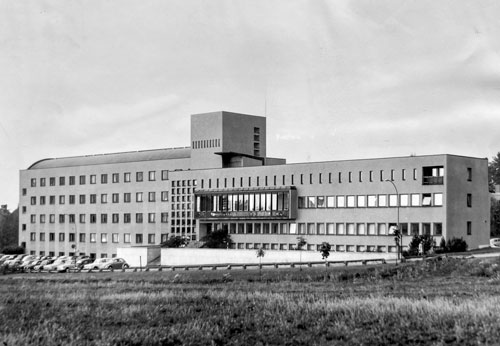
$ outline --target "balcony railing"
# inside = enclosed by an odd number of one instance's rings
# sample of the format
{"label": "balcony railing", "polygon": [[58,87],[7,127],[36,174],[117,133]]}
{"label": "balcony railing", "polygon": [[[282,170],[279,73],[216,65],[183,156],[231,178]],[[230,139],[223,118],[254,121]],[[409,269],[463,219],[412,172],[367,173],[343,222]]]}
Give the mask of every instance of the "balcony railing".
{"label": "balcony railing", "polygon": [[444,183],[444,177],[442,176],[424,176],[423,179],[423,185],[443,185]]}

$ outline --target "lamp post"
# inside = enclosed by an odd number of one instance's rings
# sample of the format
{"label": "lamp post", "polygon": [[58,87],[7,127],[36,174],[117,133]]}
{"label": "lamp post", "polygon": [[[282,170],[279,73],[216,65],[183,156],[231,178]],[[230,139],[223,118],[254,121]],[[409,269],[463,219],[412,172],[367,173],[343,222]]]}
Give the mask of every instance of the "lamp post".
{"label": "lamp post", "polygon": [[402,243],[403,239],[402,234],[400,230],[400,223],[399,218],[400,220],[399,211],[399,203],[400,205],[398,189],[395,184],[392,180],[386,179],[385,178],[385,182],[387,182],[391,183],[395,190],[396,194],[397,202],[396,200],[397,212],[397,221],[395,233],[396,233],[396,239],[398,240],[397,247],[398,245],[396,263],[397,265],[397,259],[401,259],[401,255],[400,257],[402,247]]}

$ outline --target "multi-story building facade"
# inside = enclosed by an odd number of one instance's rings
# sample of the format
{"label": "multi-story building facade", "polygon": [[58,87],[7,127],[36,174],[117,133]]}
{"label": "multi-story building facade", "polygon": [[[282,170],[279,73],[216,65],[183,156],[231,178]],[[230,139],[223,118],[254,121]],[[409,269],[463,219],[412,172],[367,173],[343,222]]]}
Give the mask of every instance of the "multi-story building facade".
{"label": "multi-story building facade", "polygon": [[266,118],[225,112],[217,112],[191,116],[191,147],[42,160],[20,172],[20,242],[29,253],[52,255],[80,253],[98,257],[115,255],[118,247],[157,245],[176,234],[196,241],[215,229],[227,229],[237,249],[251,249],[261,246],[268,249],[287,250],[295,247],[299,236],[306,238],[308,250],[315,250],[324,241],[329,242],[336,251],[369,251],[396,252],[391,230],[398,222],[403,233],[403,244],[407,246],[413,234],[432,234],[439,245],[440,238],[463,237],[472,249],[489,242],[489,199],[487,179],[487,160],[453,155],[438,155],[289,164],[283,159],[266,157]]}

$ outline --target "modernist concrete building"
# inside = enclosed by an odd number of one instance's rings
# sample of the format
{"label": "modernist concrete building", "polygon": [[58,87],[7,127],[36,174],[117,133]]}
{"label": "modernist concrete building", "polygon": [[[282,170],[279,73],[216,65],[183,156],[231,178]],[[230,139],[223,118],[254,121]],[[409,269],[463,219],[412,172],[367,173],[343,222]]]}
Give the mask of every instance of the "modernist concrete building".
{"label": "modernist concrete building", "polygon": [[403,245],[407,245],[413,234],[432,234],[438,244],[441,238],[463,237],[472,249],[489,242],[489,202],[486,159],[447,155],[437,155],[289,164],[284,159],[268,158],[266,151],[266,118],[226,112],[215,112],[191,116],[191,147],[40,160],[20,173],[20,242],[29,253],[51,255],[85,254],[98,257],[115,255],[118,247],[158,245],[172,235],[184,236],[192,240],[198,240],[209,232],[220,228],[229,230],[236,249],[252,249],[258,247],[287,251],[296,247],[297,237],[302,236],[307,240],[306,249],[315,251],[322,242],[329,242],[335,251],[358,252],[396,252],[391,230],[398,222],[404,235]]}

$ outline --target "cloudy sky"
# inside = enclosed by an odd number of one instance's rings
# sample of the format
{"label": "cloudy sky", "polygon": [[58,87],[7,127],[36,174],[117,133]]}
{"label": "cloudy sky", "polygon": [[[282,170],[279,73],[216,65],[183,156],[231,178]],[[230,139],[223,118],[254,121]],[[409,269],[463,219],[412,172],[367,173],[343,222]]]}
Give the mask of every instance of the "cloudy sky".
{"label": "cloudy sky", "polygon": [[184,146],[189,146],[189,114],[223,110],[267,116],[268,136],[268,155],[287,158],[289,162],[296,162],[448,153],[490,158],[500,151],[500,4],[497,0],[402,1],[193,0],[170,0],[32,1],[0,0],[0,202],[13,210],[18,205],[18,171],[43,158]]}

